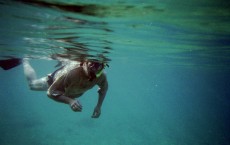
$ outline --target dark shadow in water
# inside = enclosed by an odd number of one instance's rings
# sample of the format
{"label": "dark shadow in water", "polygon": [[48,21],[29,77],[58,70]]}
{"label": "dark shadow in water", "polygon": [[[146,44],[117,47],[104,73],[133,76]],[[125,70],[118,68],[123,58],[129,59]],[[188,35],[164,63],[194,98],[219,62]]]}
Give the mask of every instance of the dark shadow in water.
{"label": "dark shadow in water", "polygon": [[[53,38],[48,39],[53,40],[67,45],[63,47],[64,51],[64,52],[56,54],[54,54],[60,57],[66,58],[68,59],[81,61],[87,59],[94,59],[99,60],[105,62],[112,61],[110,60],[112,59],[108,58],[108,54],[112,51],[112,48],[109,46],[113,43],[108,40],[105,40],[99,37],[101,36],[108,35],[108,33],[113,32],[113,30],[109,29],[106,22],[98,22],[86,20],[68,16],[63,18],[63,21],[68,21],[72,23],[74,23],[76,28],[73,28],[77,31],[70,32],[72,31],[63,33],[59,31],[55,31],[57,28],[57,30],[61,30],[64,28],[60,28],[48,27],[47,29],[52,31],[49,31],[49,32]],[[81,30],[82,29],[95,29],[95,30],[100,32],[98,37],[95,38],[91,36],[87,37],[82,36],[84,32],[78,32],[77,30]]]}
{"label": "dark shadow in water", "polygon": [[120,17],[124,16],[124,12],[127,11],[132,12],[143,11],[147,11],[151,13],[158,13],[165,12],[165,10],[161,8],[157,8],[156,6],[152,5],[143,5],[140,10],[139,8],[141,7],[139,5],[128,5],[122,2],[119,3],[114,5],[90,4],[79,3],[79,1],[77,4],[73,4],[61,2],[46,1],[28,0],[14,0],[16,1],[24,3],[31,5],[39,6],[49,8],[61,10],[68,12],[78,13],[81,14],[91,16],[101,17],[112,16]]}
{"label": "dark shadow in water", "polygon": [[59,2],[51,2],[45,1],[29,0],[16,0],[16,1],[32,5],[35,5],[54,9],[58,9],[70,12],[78,13],[86,15],[102,17],[104,15],[100,13],[97,12],[100,10],[104,10],[108,8],[104,6],[101,6],[93,4],[88,4],[80,5],[74,4],[76,5],[67,4]]}
{"label": "dark shadow in water", "polygon": [[[61,41],[65,43],[67,43],[72,46],[70,47],[64,47],[65,50],[66,51],[60,54],[55,54],[53,57],[56,55],[56,56],[68,59],[80,61],[84,61],[86,59],[96,59],[104,62],[108,62],[112,60],[105,55],[109,54],[112,49],[109,45],[112,43],[106,40],[99,40],[101,44],[102,42],[103,47],[101,48],[100,49],[100,53],[99,51],[95,49],[91,49],[90,47],[93,47],[89,44],[88,44],[76,41],[79,37],[64,37],[62,38],[55,38],[56,41]],[[91,53],[93,52],[97,54],[98,55],[92,55]]]}

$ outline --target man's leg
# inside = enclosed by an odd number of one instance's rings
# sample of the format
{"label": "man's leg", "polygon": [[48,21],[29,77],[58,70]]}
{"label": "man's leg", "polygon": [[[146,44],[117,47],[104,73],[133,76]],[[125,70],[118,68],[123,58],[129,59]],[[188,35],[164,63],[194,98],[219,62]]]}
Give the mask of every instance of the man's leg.
{"label": "man's leg", "polygon": [[36,74],[34,70],[31,66],[28,60],[29,59],[23,59],[23,63],[24,73],[28,82],[28,84],[31,90],[44,91],[46,91],[48,89],[47,78],[48,77],[42,77],[44,78],[37,79]]}

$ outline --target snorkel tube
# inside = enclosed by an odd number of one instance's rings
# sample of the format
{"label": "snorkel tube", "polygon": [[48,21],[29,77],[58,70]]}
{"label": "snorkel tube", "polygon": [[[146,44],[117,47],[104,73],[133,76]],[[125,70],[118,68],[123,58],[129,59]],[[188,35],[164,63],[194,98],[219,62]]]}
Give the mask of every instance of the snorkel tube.
{"label": "snorkel tube", "polygon": [[99,77],[100,77],[103,72],[103,69],[101,70],[97,73],[96,74],[97,79]]}
{"label": "snorkel tube", "polygon": [[106,65],[108,67],[110,66],[106,63],[103,63],[103,65],[102,69],[98,72],[96,74],[97,79],[99,77],[100,77],[103,72],[103,71]]}
{"label": "snorkel tube", "polygon": [[105,67],[105,66],[109,67],[108,64],[104,63],[99,64],[101,65],[101,68],[98,70],[97,70],[99,66],[98,64],[95,68],[94,64],[92,68],[89,72],[90,76],[89,80],[91,81],[96,78],[99,78],[102,74]]}

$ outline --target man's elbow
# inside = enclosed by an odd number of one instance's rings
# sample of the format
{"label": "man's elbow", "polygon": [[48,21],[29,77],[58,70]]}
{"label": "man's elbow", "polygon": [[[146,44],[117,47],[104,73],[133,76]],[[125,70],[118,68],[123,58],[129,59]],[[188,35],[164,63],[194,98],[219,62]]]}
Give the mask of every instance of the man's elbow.
{"label": "man's elbow", "polygon": [[63,95],[63,92],[62,91],[54,90],[52,91],[48,90],[47,92],[47,96],[52,99],[55,99]]}
{"label": "man's elbow", "polygon": [[55,96],[53,92],[52,94],[52,92],[48,90],[47,93],[47,95],[50,99],[54,99],[55,101],[56,96]]}
{"label": "man's elbow", "polygon": [[52,95],[48,90],[47,92],[47,96],[52,99],[54,99],[54,95],[53,97]]}
{"label": "man's elbow", "polygon": [[106,95],[106,94],[108,90],[108,85],[102,88],[99,88],[98,92],[100,96],[101,95]]}

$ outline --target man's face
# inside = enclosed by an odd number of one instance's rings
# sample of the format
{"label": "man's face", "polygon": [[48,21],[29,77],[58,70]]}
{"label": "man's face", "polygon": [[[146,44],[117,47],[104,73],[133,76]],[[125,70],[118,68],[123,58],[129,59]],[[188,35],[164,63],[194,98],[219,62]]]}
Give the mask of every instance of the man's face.
{"label": "man's face", "polygon": [[90,72],[94,72],[96,74],[101,71],[104,67],[105,66],[101,63],[95,62],[88,62],[88,69]]}
{"label": "man's face", "polygon": [[101,72],[103,70],[104,66],[104,64],[96,62],[88,62],[87,65],[88,72],[90,76],[91,80],[92,79],[96,78],[97,74]]}

